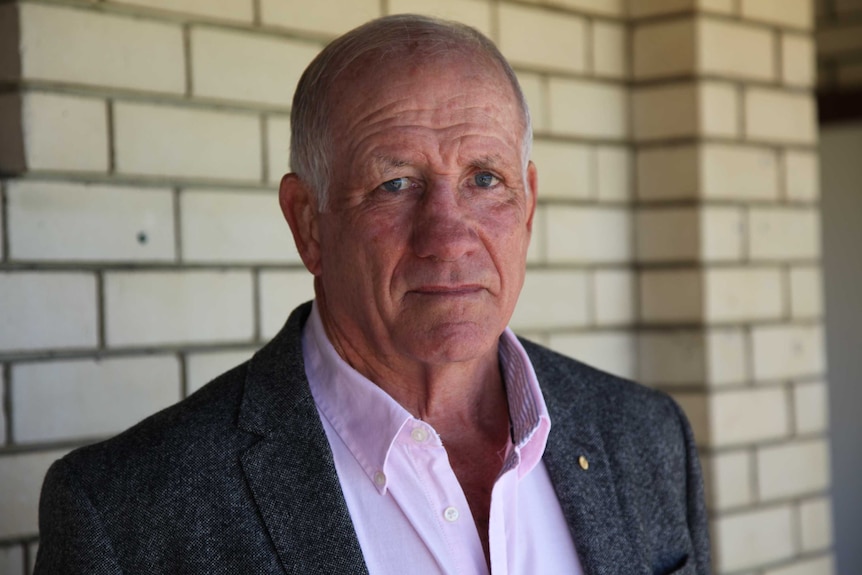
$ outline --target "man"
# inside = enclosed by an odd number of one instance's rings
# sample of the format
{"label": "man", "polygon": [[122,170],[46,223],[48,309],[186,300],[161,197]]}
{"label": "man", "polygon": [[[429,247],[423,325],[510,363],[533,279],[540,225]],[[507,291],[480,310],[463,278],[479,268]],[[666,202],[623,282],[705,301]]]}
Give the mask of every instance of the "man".
{"label": "man", "polygon": [[332,42],[307,69],[297,88],[292,111],[291,173],[281,181],[280,202],[305,266],[314,275],[315,301],[294,311],[281,333],[250,361],[221,376],[183,402],[152,417],[112,440],[74,452],[54,465],[47,476],[40,511],[41,542],[36,573],[581,573],[592,574],[708,573],[708,541],[697,458],[688,424],[676,405],[664,395],[615,378],[517,338],[506,328],[523,282],[537,193],[537,169],[528,159],[531,137],[529,112],[512,70],[490,41],[468,27],[414,16],[397,16],[371,22]]}

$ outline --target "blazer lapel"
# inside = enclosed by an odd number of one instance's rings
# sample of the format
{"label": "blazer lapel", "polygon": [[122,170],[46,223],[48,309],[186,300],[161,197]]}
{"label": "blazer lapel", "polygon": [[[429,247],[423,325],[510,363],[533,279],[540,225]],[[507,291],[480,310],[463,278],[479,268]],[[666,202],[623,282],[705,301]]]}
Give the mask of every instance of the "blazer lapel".
{"label": "blazer lapel", "polygon": [[535,367],[544,392],[552,424],[543,460],[550,476],[571,532],[585,575],[637,575],[650,572],[643,570],[643,559],[638,552],[639,547],[631,530],[627,529],[610,458],[605,448],[598,424],[601,420],[591,407],[589,392],[578,379],[578,374],[546,372],[540,362]]}
{"label": "blazer lapel", "polygon": [[301,330],[311,306],[306,305],[294,311],[281,333],[252,359],[237,424],[243,429],[258,435],[262,438],[244,452],[241,461],[248,486],[286,573],[320,574],[347,573],[366,574],[367,570],[340,486],[330,448],[307,384],[302,357]]}

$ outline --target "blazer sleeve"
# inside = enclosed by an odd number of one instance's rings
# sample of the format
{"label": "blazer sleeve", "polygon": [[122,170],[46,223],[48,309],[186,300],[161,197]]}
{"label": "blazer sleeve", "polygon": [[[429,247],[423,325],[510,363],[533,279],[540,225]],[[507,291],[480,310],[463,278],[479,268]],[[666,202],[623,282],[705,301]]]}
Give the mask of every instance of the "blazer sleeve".
{"label": "blazer sleeve", "polygon": [[39,509],[40,542],[33,575],[52,575],[62,573],[66,575],[120,575],[122,571],[117,561],[115,552],[98,513],[79,481],[73,467],[67,461],[60,459],[49,468],[42,488]]}
{"label": "blazer sleeve", "polygon": [[681,408],[673,402],[682,429],[686,452],[686,479],[687,517],[688,527],[695,555],[696,571],[699,575],[707,575],[711,574],[710,555],[710,541],[708,527],[708,518],[706,508],[702,474],[694,438],[689,422]]}

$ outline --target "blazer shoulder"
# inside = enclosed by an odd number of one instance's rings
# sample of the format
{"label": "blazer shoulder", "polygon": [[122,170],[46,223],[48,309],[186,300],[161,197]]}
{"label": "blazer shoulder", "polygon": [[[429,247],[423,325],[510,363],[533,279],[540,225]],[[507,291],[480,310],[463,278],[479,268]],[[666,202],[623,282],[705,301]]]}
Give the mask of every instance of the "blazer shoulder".
{"label": "blazer shoulder", "polygon": [[76,471],[85,483],[104,475],[112,475],[123,469],[135,469],[139,471],[149,465],[158,466],[167,464],[174,453],[188,453],[193,445],[196,453],[202,456],[206,453],[206,446],[216,450],[215,438],[227,438],[234,429],[248,366],[246,361],[219,376],[186,398],[148,417],[112,438],[76,449],[62,458],[65,464]]}

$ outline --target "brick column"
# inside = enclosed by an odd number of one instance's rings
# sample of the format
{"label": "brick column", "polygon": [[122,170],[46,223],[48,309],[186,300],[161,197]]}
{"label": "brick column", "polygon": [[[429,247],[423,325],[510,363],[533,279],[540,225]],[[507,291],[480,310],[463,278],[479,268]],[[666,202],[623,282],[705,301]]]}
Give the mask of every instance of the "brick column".
{"label": "brick column", "polygon": [[711,519],[715,573],[832,574],[826,394],[822,324],[819,220],[811,6],[808,0],[706,0],[679,2],[641,0],[631,3],[633,59],[633,137],[636,148],[636,239],[639,268],[639,378],[671,392],[689,413],[702,454]]}

